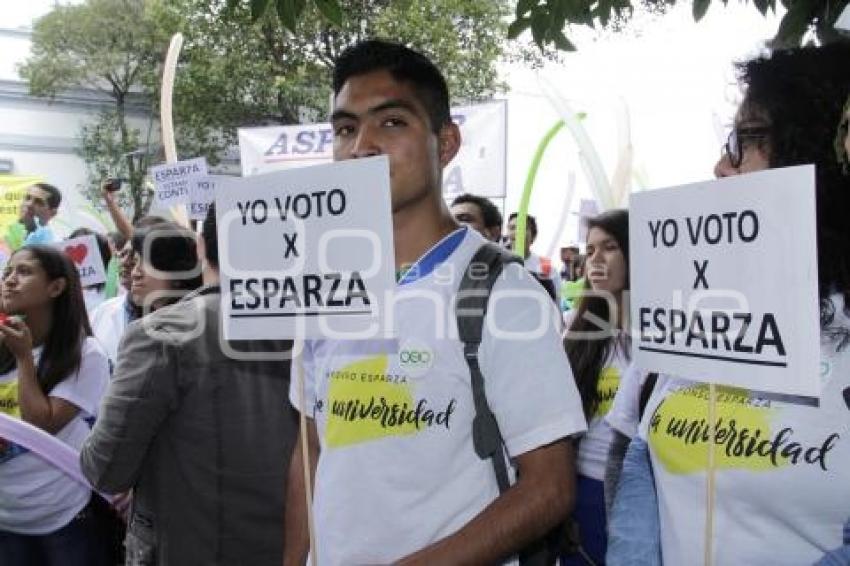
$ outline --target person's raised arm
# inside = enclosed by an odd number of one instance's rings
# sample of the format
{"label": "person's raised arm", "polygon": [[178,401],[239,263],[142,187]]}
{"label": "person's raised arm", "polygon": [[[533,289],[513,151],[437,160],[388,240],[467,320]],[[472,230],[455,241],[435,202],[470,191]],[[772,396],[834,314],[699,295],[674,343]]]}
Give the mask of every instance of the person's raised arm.
{"label": "person's raised arm", "polygon": [[114,223],[116,228],[124,237],[128,239],[132,237],[133,227],[130,221],[118,204],[115,192],[108,189],[109,183],[114,180],[108,179],[101,184],[101,192],[108,212]]}

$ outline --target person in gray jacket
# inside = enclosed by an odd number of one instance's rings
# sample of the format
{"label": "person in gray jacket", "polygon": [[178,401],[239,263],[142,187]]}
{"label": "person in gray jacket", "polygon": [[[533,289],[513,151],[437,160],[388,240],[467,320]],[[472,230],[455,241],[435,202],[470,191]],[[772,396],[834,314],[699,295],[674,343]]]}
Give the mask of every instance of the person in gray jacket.
{"label": "person in gray jacket", "polygon": [[205,285],[173,305],[159,309],[129,326],[119,348],[118,363],[96,423],[81,451],[81,468],[94,487],[108,494],[134,489],[125,543],[128,565],[280,565],[283,553],[284,486],[296,428],[295,416],[288,402],[290,341],[226,341],[221,337],[215,212],[212,206],[197,244]]}

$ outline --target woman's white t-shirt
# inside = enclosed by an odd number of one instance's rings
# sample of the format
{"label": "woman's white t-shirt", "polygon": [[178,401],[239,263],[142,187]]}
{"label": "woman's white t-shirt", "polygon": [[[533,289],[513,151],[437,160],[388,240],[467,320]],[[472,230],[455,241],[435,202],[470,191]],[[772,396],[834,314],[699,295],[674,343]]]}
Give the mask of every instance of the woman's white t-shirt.
{"label": "woman's white t-shirt", "polygon": [[[783,566],[815,563],[827,552],[843,545],[843,531],[850,523],[850,347],[837,351],[837,341],[824,338],[821,350],[822,393],[819,398],[790,397],[717,386],[715,454],[716,472],[713,551],[716,565],[765,564]],[[664,564],[690,564],[703,555],[706,512],[707,425],[708,385],[660,376],[640,426],[640,436],[649,443],[658,498]],[[850,329],[850,319],[837,307],[837,323]]]}
{"label": "woman's white t-shirt", "polygon": [[[15,445],[4,443],[0,447],[0,530],[29,535],[41,535],[53,532],[67,525],[87,504],[92,491],[38,456]],[[61,430],[55,436],[73,448],[80,449],[91,428],[86,420],[94,417],[109,380],[109,368],[107,358],[95,339],[88,336],[83,347],[81,365],[78,372],[67,377],[53,388],[49,396],[66,400],[79,408],[79,413]],[[19,418],[17,370],[0,376],[0,411]],[[42,348],[32,350],[37,365]]]}
{"label": "woman's white t-shirt", "polygon": [[622,381],[622,377],[629,363],[620,346],[613,350],[610,361],[601,372],[597,384],[597,390],[599,397],[599,403],[589,422],[587,433],[580,439],[577,461],[577,469],[579,474],[598,481],[604,481],[606,465],[610,446],[613,439],[613,431],[606,419]]}
{"label": "woman's white t-shirt", "polygon": [[620,380],[618,389],[609,412],[605,415],[605,419],[611,428],[630,438],[634,437],[637,433],[640,419],[640,396],[649,373],[639,368],[632,362],[623,373]]}

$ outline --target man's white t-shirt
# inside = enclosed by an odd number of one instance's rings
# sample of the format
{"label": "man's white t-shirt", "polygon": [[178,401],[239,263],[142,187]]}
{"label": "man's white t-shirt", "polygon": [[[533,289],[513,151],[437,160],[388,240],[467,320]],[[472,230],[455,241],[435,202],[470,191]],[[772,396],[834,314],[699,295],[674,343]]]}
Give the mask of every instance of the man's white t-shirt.
{"label": "man's white t-shirt", "polygon": [[[783,396],[717,386],[716,477],[713,551],[716,565],[769,564],[778,566],[812,564],[829,551],[843,545],[843,531],[850,523],[850,347],[837,353],[835,340],[825,338],[821,350],[821,378],[824,385],[819,399]],[[666,564],[689,564],[703,555],[706,509],[707,426],[708,386],[662,376],[658,381],[640,425],[640,436],[648,441],[658,495],[663,559]],[[837,307],[837,323],[850,329],[850,319]]]}
{"label": "man's white t-shirt", "polygon": [[[65,526],[87,505],[92,491],[36,455],[11,444],[1,443],[0,448],[0,530],[29,535],[49,534]],[[96,416],[98,406],[107,386],[109,375],[107,358],[94,338],[88,337],[84,343],[80,371],[67,377],[53,388],[49,396],[66,400],[79,408],[79,413],[62,429],[55,436],[73,448],[80,449],[91,428],[85,420]],[[14,370],[0,377],[0,410],[19,418],[17,372]],[[42,348],[32,350],[37,365]]]}
{"label": "man's white t-shirt", "polygon": [[120,295],[106,300],[97,307],[91,315],[91,325],[94,336],[100,344],[113,366],[117,364],[118,345],[129,323],[129,315],[127,309],[127,295]]}
{"label": "man's white t-shirt", "polygon": [[92,286],[88,287],[84,287],[82,290],[87,313],[91,316],[97,308],[103,304],[106,299],[106,292],[105,287]]}
{"label": "man's white t-shirt", "polygon": [[543,279],[551,281],[554,287],[555,298],[554,298],[560,310],[561,304],[561,289],[562,283],[559,271],[554,266],[550,260],[532,252],[524,261],[525,268],[531,272],[536,274]]}
{"label": "man's white t-shirt", "polygon": [[[458,531],[499,495],[491,462],[477,457],[472,440],[473,403],[470,374],[458,336],[453,303],[465,268],[484,238],[469,229],[454,252],[431,273],[399,287],[392,307],[394,338],[385,340],[307,342],[304,355],[306,410],[316,420],[321,448],[317,469],[314,509],[319,564],[387,564]],[[509,454],[513,457],[586,429],[579,397],[558,333],[558,313],[540,286],[518,265],[507,265],[491,296],[479,356],[489,404],[496,416]],[[301,409],[297,373],[294,368],[290,400],[296,408]]]}
{"label": "man's white t-shirt", "polygon": [[611,409],[613,401],[622,380],[622,376],[628,364],[626,357],[622,351],[621,347],[616,347],[612,352],[609,362],[602,371],[597,382],[597,390],[599,397],[599,403],[595,412],[590,420],[586,434],[580,439],[577,461],[577,469],[579,474],[598,481],[603,481],[610,447],[613,437],[613,431],[605,418]]}

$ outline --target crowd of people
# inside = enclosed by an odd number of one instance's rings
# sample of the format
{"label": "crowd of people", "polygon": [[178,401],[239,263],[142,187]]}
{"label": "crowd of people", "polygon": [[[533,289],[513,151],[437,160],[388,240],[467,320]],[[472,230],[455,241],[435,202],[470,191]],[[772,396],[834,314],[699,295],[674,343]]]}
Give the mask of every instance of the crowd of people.
{"label": "crowd of people", "polygon": [[[119,231],[102,235],[80,228],[70,236],[95,235],[107,272],[110,264],[119,284],[82,287],[75,264],[57,247],[50,223],[61,203],[61,192],[44,182],[29,188],[21,205],[19,244],[4,266],[0,297],[0,413],[36,427],[77,451],[86,484],[67,472],[60,460],[0,437],[0,565],[215,565],[394,564],[692,565],[710,549],[716,564],[850,564],[850,241],[850,227],[844,218],[850,202],[850,44],[772,50],[737,66],[745,96],[714,172],[721,177],[808,163],[816,165],[818,269],[821,334],[821,397],[808,398],[721,387],[715,446],[708,445],[708,385],[638,367],[632,360],[629,313],[629,213],[617,208],[586,220],[586,242],[561,249],[561,269],[530,250],[538,234],[536,218],[526,217],[523,249],[514,254],[520,217],[507,217],[487,198],[464,194],[447,206],[442,196],[442,171],[462,145],[443,75],[424,55],[397,44],[368,39],[342,52],[333,70],[335,161],[385,155],[389,157],[397,286],[392,339],[277,341],[227,341],[222,334],[215,204],[196,233],[160,217],[145,217],[131,225],[106,188],[103,197]],[[708,450],[717,455],[713,537],[706,542]],[[476,315],[459,307],[470,285],[484,300]],[[473,281],[473,268],[481,263],[489,277]],[[433,305],[459,305],[446,313]],[[298,414],[307,427],[298,435]]]}

